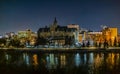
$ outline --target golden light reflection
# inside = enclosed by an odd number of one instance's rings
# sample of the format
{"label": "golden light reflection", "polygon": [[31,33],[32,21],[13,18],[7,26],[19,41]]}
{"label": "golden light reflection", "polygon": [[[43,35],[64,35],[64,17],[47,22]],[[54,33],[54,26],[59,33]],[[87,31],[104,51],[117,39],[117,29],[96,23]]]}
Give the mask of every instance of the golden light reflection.
{"label": "golden light reflection", "polygon": [[36,66],[38,65],[38,61],[37,57],[38,57],[35,53],[33,56],[33,65]]}
{"label": "golden light reflection", "polygon": [[94,59],[95,68],[97,68],[101,66],[102,62],[102,61],[104,58],[103,59],[104,55],[103,54],[99,55],[101,54],[97,54],[95,60]]}
{"label": "golden light reflection", "polygon": [[119,58],[120,54],[118,52],[116,55],[116,62],[115,61],[116,65],[119,65],[119,62],[117,62],[118,61],[120,60],[120,56]]}
{"label": "golden light reflection", "polygon": [[114,57],[115,59],[115,54],[113,53],[112,52],[111,63],[113,65],[115,64],[115,60]]}
{"label": "golden light reflection", "polygon": [[[110,62],[111,67],[112,65],[111,69],[113,69],[115,65],[118,65],[120,63],[116,61],[119,61],[119,54],[117,52],[116,54],[114,53],[113,52],[109,58],[111,57],[112,58],[107,61]],[[111,59],[111,63],[110,61]]]}
{"label": "golden light reflection", "polygon": [[108,53],[108,58],[106,60],[108,66],[112,69],[112,62],[115,60],[112,61],[113,56],[112,56],[111,52],[109,55]]}
{"label": "golden light reflection", "polygon": [[61,55],[60,58],[61,67],[65,66],[66,64],[66,56],[65,55]]}
{"label": "golden light reflection", "polygon": [[108,59],[107,57],[106,61],[110,69],[113,69],[115,65],[115,61],[118,59],[115,58],[118,58],[116,54],[115,56],[115,53],[111,53],[109,54],[108,55]]}

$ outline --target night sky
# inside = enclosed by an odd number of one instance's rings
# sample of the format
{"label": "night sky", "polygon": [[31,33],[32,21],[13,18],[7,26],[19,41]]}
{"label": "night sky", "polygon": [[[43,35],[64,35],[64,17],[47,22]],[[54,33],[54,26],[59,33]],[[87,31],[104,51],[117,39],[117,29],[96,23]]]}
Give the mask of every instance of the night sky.
{"label": "night sky", "polygon": [[41,27],[48,26],[53,23],[54,18],[56,17],[58,21],[58,24],[62,26],[65,25],[72,24],[76,24],[80,25],[80,27],[88,29],[89,30],[98,31],[102,30],[101,25],[105,25],[109,27],[118,27],[120,33],[120,1],[118,0],[0,0],[0,34],[2,34],[8,32],[17,32],[23,30],[30,29],[35,32]]}

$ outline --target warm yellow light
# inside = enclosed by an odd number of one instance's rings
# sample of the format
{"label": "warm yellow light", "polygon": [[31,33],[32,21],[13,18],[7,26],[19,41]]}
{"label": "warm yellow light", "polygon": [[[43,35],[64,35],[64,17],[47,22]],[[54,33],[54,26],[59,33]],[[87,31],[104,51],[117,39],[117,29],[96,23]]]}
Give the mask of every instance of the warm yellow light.
{"label": "warm yellow light", "polygon": [[33,64],[34,66],[38,65],[38,61],[37,56],[35,53],[33,56]]}

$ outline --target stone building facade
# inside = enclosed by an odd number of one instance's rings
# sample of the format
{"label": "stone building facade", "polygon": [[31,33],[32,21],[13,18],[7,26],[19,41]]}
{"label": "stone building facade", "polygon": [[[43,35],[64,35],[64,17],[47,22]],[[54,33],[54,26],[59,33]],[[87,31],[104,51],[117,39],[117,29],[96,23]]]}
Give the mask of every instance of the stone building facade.
{"label": "stone building facade", "polygon": [[47,26],[43,28],[39,28],[38,33],[37,31],[38,36],[38,40],[37,40],[39,45],[59,45],[57,46],[62,45],[70,45],[74,44],[77,30],[76,28],[69,28],[66,26],[62,26],[58,25],[56,18],[55,19],[52,25],[49,26],[51,27],[47,27]]}

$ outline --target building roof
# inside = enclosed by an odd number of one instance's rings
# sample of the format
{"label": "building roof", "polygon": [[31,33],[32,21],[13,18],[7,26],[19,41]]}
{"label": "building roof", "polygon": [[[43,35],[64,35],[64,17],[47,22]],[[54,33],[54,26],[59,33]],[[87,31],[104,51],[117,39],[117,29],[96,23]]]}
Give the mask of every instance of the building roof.
{"label": "building roof", "polygon": [[[55,31],[60,31],[69,32],[73,32],[77,30],[76,28],[69,28],[66,26],[60,26],[58,25],[55,29]],[[42,32],[50,32],[50,26],[49,28],[47,27],[43,28],[39,28],[39,30],[37,31]]]}
{"label": "building roof", "polygon": [[54,31],[60,31],[69,32],[73,32],[77,30],[76,28],[69,28],[66,26],[61,26],[57,25],[57,23],[56,16],[53,23],[54,24],[49,27],[41,28],[39,28],[38,32],[50,32],[51,30]]}

